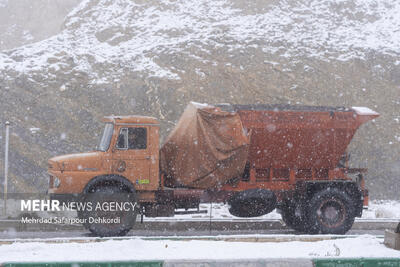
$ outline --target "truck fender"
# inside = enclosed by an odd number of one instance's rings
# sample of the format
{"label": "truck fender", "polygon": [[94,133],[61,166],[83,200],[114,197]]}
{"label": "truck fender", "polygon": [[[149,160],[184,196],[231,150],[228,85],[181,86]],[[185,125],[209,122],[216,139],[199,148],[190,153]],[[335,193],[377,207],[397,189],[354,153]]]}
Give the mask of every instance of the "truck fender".
{"label": "truck fender", "polygon": [[132,193],[136,191],[134,186],[129,180],[122,176],[113,174],[111,175],[105,175],[97,176],[91,179],[86,185],[83,190],[83,193],[89,193],[91,188],[93,188],[97,186],[103,185],[107,186],[108,185],[119,185],[127,189],[127,190]]}

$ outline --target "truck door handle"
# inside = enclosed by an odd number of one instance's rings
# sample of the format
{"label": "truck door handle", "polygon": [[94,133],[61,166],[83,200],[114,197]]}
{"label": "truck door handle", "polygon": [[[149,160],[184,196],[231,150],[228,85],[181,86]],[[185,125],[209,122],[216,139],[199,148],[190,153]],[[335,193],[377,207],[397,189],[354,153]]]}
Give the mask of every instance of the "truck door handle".
{"label": "truck door handle", "polygon": [[146,156],[145,159],[150,159],[152,157],[150,156]]}

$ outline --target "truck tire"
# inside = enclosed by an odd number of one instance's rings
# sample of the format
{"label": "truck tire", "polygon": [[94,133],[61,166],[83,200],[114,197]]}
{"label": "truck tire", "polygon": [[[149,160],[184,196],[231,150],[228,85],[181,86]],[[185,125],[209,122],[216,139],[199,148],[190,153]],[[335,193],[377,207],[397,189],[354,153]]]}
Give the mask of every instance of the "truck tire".
{"label": "truck tire", "polygon": [[[78,211],[78,217],[85,220],[84,227],[97,236],[103,237],[112,236],[122,236],[127,234],[133,226],[136,220],[137,215],[136,198],[136,194],[124,191],[119,186],[113,185],[109,185],[105,186],[100,186],[90,191],[92,192],[84,194],[83,201],[87,203],[92,203],[92,210]],[[95,209],[97,205],[103,206],[105,203],[116,202],[129,202],[133,203],[134,207],[130,206],[134,211],[115,211],[97,210]],[[116,221],[112,223],[94,222],[92,221],[97,218],[101,218],[114,220]]]}
{"label": "truck tire", "polygon": [[285,203],[285,204],[281,209],[281,213],[282,219],[288,227],[298,232],[305,233],[303,232],[308,232],[308,228],[307,222],[304,217],[298,216],[298,214],[296,214],[296,209],[300,209],[302,207],[296,207],[295,203],[288,202],[290,203]]}
{"label": "truck tire", "polygon": [[275,209],[277,201],[275,195],[272,191],[263,189],[252,189],[237,193],[233,196],[231,198],[228,202],[230,206],[229,211],[232,215],[239,217],[256,217],[264,215],[270,212]]}
{"label": "truck tire", "polygon": [[307,220],[310,228],[308,232],[311,234],[316,234],[320,233],[325,234],[345,234],[352,227],[355,218],[354,207],[352,200],[348,195],[348,194],[338,189],[326,189],[315,194],[310,200],[307,212]]}

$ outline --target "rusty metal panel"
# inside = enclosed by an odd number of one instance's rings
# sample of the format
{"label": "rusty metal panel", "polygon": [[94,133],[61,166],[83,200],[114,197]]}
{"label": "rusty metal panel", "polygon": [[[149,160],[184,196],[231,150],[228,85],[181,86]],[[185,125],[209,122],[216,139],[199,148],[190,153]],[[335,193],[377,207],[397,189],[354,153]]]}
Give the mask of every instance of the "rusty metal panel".
{"label": "rusty metal panel", "polygon": [[264,169],[268,168],[281,169],[305,169],[310,168],[331,169],[336,167],[359,126],[363,123],[378,116],[378,114],[366,108],[357,108],[351,109],[340,107],[320,107],[269,105],[230,105],[231,110],[238,112],[245,128],[250,134],[249,162],[253,168]]}

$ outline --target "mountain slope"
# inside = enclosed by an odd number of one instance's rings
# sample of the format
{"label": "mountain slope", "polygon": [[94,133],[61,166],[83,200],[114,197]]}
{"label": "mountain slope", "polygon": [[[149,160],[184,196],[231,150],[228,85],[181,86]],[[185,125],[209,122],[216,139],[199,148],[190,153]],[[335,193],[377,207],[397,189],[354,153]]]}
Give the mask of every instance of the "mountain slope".
{"label": "mountain slope", "polygon": [[78,4],[80,0],[24,0],[0,0],[0,50],[11,49],[23,45],[36,42],[47,38],[60,32],[60,28],[66,15]]}

